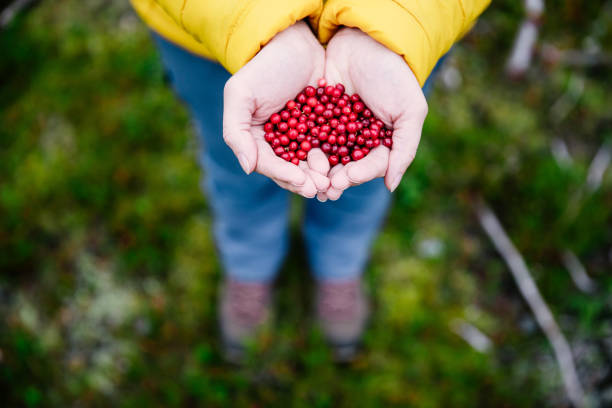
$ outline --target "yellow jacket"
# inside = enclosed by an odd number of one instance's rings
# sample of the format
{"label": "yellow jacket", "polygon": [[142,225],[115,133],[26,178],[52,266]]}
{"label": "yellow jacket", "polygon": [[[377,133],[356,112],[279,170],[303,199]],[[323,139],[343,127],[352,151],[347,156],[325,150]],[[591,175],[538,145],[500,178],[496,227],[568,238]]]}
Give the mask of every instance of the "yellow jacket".
{"label": "yellow jacket", "polygon": [[339,26],[357,27],[404,58],[409,65],[419,81],[423,85],[437,61],[472,25],[477,16],[486,8],[490,0],[261,0],[131,0],[134,7],[143,20],[161,35],[173,42],[199,55],[219,61],[229,72],[234,73],[250,60],[274,35],[300,20],[308,18],[311,26],[323,44],[330,40]]}

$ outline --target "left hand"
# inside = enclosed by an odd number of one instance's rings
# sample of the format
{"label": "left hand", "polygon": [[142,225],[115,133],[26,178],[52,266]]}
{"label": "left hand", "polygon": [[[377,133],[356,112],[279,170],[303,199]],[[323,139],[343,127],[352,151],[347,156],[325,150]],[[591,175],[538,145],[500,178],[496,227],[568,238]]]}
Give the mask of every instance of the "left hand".
{"label": "left hand", "polygon": [[375,148],[364,158],[356,162],[351,162],[345,166],[339,164],[330,170],[329,175],[332,184],[325,193],[318,193],[319,200],[324,201],[328,198],[336,201],[347,188],[364,183],[378,177],[384,177],[387,188],[392,192],[397,188],[403,175],[415,156],[420,139],[423,124],[428,110],[427,103],[417,79],[403,58],[358,29],[352,28],[342,28],[330,41],[326,51],[325,76],[329,84],[342,83],[345,87],[347,93],[357,93],[375,116],[384,122],[386,126],[393,129],[393,145],[391,150],[381,145]]}

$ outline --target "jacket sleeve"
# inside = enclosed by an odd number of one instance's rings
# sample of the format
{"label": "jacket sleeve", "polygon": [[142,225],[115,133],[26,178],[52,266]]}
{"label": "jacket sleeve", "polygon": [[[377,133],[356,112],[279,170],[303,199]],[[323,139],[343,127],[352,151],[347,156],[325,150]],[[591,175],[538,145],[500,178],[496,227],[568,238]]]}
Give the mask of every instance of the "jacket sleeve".
{"label": "jacket sleeve", "polygon": [[233,74],[245,64],[270,40],[278,33],[300,20],[308,17],[315,28],[322,9],[322,0],[160,0],[149,0],[155,2],[154,7],[160,10],[176,24],[176,28],[188,34],[190,43],[199,43],[203,52],[219,62]]}
{"label": "jacket sleeve", "polygon": [[403,57],[411,68],[421,85],[423,85],[440,57],[471,28],[475,20],[489,4],[491,0],[328,0],[325,5],[319,23],[319,38],[322,43],[328,42],[340,26],[354,27],[358,28]]}

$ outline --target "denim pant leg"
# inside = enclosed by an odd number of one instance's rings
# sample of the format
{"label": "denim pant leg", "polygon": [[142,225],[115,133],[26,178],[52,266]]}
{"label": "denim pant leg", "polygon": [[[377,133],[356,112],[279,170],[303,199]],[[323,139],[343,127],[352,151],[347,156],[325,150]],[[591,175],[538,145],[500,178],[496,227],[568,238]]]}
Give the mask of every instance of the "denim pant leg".
{"label": "denim pant leg", "polygon": [[222,139],[223,87],[230,75],[221,65],[190,53],[155,34],[153,35],[175,92],[185,101],[197,126],[203,147],[200,158],[204,171],[204,186],[214,214],[214,233],[223,267],[228,275],[238,280],[261,282],[271,280],[277,272],[287,251],[288,239],[288,212],[289,208],[288,193],[266,177],[258,174],[245,175],[232,152]]}
{"label": "denim pant leg", "polygon": [[391,195],[384,185],[383,179],[379,178],[364,184],[347,189],[337,201],[327,201],[323,203],[316,200],[308,200],[304,228],[304,235],[313,274],[317,280],[339,280],[350,279],[360,276],[368,259],[371,245],[379,230],[389,206]]}

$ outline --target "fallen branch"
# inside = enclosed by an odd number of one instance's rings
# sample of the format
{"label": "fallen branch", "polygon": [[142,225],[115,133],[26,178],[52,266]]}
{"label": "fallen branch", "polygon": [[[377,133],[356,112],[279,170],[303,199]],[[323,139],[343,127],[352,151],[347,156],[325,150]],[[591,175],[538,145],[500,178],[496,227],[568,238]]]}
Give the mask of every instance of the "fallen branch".
{"label": "fallen branch", "polygon": [[480,224],[489,237],[509,268],[522,295],[534,314],[536,320],[548,339],[553,349],[555,357],[559,366],[566,392],[569,399],[575,407],[580,408],[585,406],[584,392],[577,375],[572,353],[570,347],[538,289],[536,284],[529,271],[523,258],[511,242],[495,214],[483,201],[476,206],[476,211]]}

